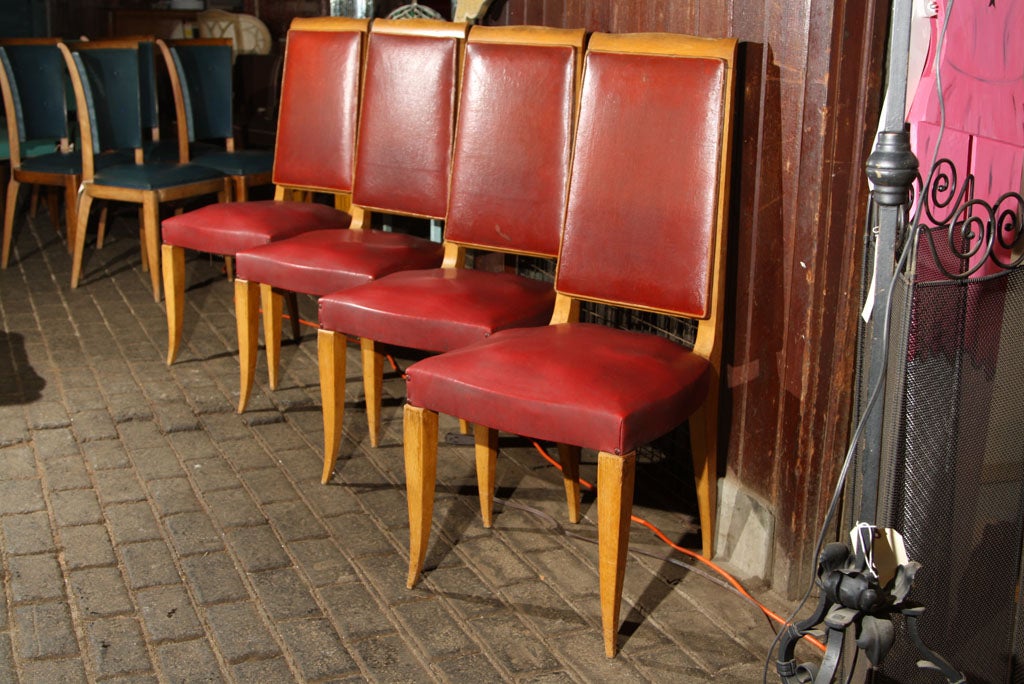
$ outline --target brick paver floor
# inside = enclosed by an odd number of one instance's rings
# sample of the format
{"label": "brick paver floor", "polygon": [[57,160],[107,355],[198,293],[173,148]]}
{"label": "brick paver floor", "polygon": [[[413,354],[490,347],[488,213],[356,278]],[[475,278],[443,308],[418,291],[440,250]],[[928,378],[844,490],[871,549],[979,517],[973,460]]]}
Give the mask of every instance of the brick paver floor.
{"label": "brick paver floor", "polygon": [[[606,660],[600,639],[593,496],[584,501],[585,521],[567,526],[560,477],[523,440],[503,435],[496,516],[491,531],[480,525],[471,448],[445,444],[440,455],[438,496],[425,577],[414,591],[405,588],[407,534],[401,450],[401,377],[389,375],[381,448],[368,447],[356,352],[350,355],[346,437],[333,483],[320,485],[322,441],[314,330],[307,327],[300,344],[284,346],[281,388],[269,392],[262,360],[250,409],[237,416],[237,367],[232,291],[216,258],[190,254],[184,344],[177,363],[165,366],[166,330],[163,305],[153,303],[130,210],[118,214],[102,252],[88,245],[81,287],[69,290],[70,257],[44,212],[29,220],[21,209],[11,266],[0,274],[0,535],[4,592],[0,593],[0,682],[151,681],[449,681],[453,682],[760,681],[761,660],[773,634],[757,610],[683,562],[635,526],[626,579],[620,656]],[[641,459],[637,510],[677,538],[692,530],[692,507],[670,491],[690,474]],[[302,302],[306,317],[315,317],[315,303]],[[585,457],[584,475],[593,478],[593,459]]]}

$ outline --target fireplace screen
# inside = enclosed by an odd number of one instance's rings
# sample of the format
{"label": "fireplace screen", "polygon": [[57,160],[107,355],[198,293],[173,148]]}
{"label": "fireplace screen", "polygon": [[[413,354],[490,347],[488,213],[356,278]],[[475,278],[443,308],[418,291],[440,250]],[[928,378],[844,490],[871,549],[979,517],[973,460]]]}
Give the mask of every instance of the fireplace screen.
{"label": "fireplace screen", "polygon": [[[926,228],[918,236],[916,272],[906,276],[894,292],[892,346],[889,360],[879,522],[903,532],[909,557],[921,563],[910,598],[927,608],[919,623],[924,641],[966,675],[969,682],[1024,682],[1024,617],[1020,609],[1022,554],[1024,546],[1024,266],[1017,263],[1010,239],[990,239],[987,250],[964,249],[986,232],[986,222],[962,225],[955,230]],[[875,682],[945,681],[915,667],[919,655],[905,635],[899,635]],[[1014,225],[1001,231],[1004,237],[1020,238],[1019,206],[1004,216]]]}

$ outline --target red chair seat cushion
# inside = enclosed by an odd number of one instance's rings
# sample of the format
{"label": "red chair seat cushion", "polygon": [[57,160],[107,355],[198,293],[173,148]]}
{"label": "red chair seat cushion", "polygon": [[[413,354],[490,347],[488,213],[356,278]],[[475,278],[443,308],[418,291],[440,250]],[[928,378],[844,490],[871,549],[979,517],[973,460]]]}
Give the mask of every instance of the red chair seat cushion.
{"label": "red chair seat cushion", "polygon": [[372,230],[321,230],[310,232],[236,254],[236,274],[240,279],[271,285],[278,288],[317,296],[365,284],[379,277],[404,269],[430,268],[439,265],[443,257],[443,245],[410,235]]}
{"label": "red chair seat cushion", "polygon": [[550,319],[554,301],[554,292],[550,284],[507,273],[498,273],[461,269],[433,269],[395,273],[370,284],[321,298],[319,316],[321,327],[390,344],[437,352],[460,348],[479,341],[497,331],[509,328],[546,325]]}
{"label": "red chair seat cushion", "polygon": [[213,204],[163,220],[161,226],[163,243],[183,248],[218,254],[233,255],[240,251],[313,230],[347,228],[352,218],[346,213],[323,204],[267,200],[247,202]]}
{"label": "red chair seat cushion", "polygon": [[675,428],[698,408],[707,394],[711,374],[709,362],[673,342],[656,336],[582,323],[500,331],[484,342],[417,362],[407,369],[408,403],[512,433],[614,453],[625,454]]}

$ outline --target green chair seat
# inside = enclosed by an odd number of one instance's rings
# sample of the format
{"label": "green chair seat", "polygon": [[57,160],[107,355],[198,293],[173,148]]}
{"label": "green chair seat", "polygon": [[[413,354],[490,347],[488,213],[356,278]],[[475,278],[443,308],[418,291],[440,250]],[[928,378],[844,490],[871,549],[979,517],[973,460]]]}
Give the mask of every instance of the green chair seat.
{"label": "green chair seat", "polygon": [[268,150],[242,150],[231,152],[222,149],[216,151],[200,154],[191,159],[193,163],[202,166],[215,169],[226,175],[237,176],[245,176],[271,172],[273,167],[274,153]]}
{"label": "green chair seat", "polygon": [[224,174],[214,169],[193,164],[180,164],[168,162],[155,162],[142,165],[128,164],[116,165],[97,171],[93,179],[95,184],[142,190],[155,190],[222,178]]}

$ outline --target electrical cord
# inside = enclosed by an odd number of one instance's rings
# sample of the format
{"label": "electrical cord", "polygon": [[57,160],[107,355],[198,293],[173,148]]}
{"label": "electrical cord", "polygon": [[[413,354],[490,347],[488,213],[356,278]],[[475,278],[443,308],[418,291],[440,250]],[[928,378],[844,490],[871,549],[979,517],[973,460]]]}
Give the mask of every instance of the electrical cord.
{"label": "electrical cord", "polygon": [[[885,375],[888,359],[891,308],[895,288],[910,255],[916,247],[922,212],[918,210],[911,225],[885,295],[881,318],[882,326],[880,337],[881,358],[877,360],[880,365],[880,371],[867,400],[849,443],[838,479],[816,542],[812,561],[816,566],[837,509],[839,501],[855,456],[857,444],[885,384]],[[946,113],[942,87],[940,61],[953,5],[956,0],[949,0],[936,44],[934,67],[940,118],[939,130],[935,142],[927,178],[921,187],[923,191],[918,199],[919,207],[925,201],[924,192],[931,184],[935,171],[935,167],[946,126]],[[815,572],[804,595],[770,645],[763,667],[763,683],[767,684],[767,677],[772,657],[781,637],[806,605],[815,587]]]}
{"label": "electrical cord", "polygon": [[[724,582],[696,566],[683,564],[674,559],[662,557],[633,549],[634,552],[640,553],[686,567],[722,586],[726,587],[753,604],[771,621],[783,624],[784,619],[768,608],[749,593],[738,580],[716,563],[693,551],[674,543],[655,525],[638,516],[632,515],[631,521],[645,527],[663,542],[675,550],[705,565],[723,578]],[[533,441],[533,445],[540,455],[554,467],[561,471],[561,465],[544,450],[538,442]],[[825,646],[809,635],[807,639],[824,652]],[[593,484],[581,478],[579,484],[589,490],[595,489]],[[590,542],[593,540],[565,531],[564,535]],[[520,505],[516,507],[530,510],[537,510]],[[535,512],[550,519],[547,515],[540,511]]]}

